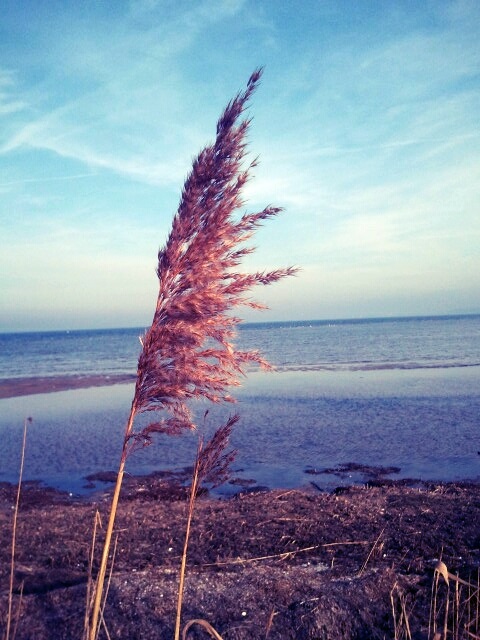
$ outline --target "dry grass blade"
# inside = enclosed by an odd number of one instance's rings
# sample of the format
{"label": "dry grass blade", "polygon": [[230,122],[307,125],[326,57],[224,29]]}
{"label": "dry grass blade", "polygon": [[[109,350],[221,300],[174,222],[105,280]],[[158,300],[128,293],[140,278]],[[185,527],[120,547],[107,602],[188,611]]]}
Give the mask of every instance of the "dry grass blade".
{"label": "dry grass blade", "polygon": [[190,490],[184,545],[182,554],[178,592],[176,621],[174,639],[179,640],[180,634],[181,618],[188,547],[195,504],[199,489],[202,482],[208,482],[217,487],[227,479],[230,465],[236,455],[235,451],[226,452],[233,426],[239,420],[237,414],[228,420],[226,424],[219,428],[205,447],[200,436]]}
{"label": "dry grass blade", "polygon": [[205,620],[201,619],[193,619],[188,622],[185,626],[182,635],[182,640],[186,640],[187,636],[188,630],[195,625],[198,625],[202,627],[216,640],[223,640],[222,636],[214,629],[212,625]]}
{"label": "dry grass blade", "polygon": [[109,634],[104,615],[105,606],[110,588],[113,574],[113,569],[118,546],[118,534],[115,539],[108,579],[106,588],[102,607],[100,612],[101,622],[108,640],[110,640],[110,634]]}
{"label": "dry grass blade", "polygon": [[430,606],[430,616],[428,637],[434,640],[440,640],[450,637],[454,640],[463,640],[467,638],[479,638],[480,622],[478,613],[480,604],[480,591],[479,586],[480,572],[477,573],[477,583],[463,579],[449,571],[447,565],[441,560],[435,565]]}
{"label": "dry grass blade", "polygon": [[84,624],[84,638],[87,639],[89,630],[89,621],[91,610],[93,603],[94,587],[93,572],[94,554],[97,535],[97,529],[102,526],[100,513],[99,513],[98,508],[95,513],[91,546],[89,558],[87,583],[86,602],[86,606]]}
{"label": "dry grass blade", "polygon": [[337,546],[359,545],[370,544],[370,541],[346,541],[344,542],[337,542],[320,544],[284,552],[277,554],[273,554],[248,558],[240,558],[224,561],[220,561],[213,563],[207,563],[203,564],[204,567],[215,566],[222,566],[240,564],[247,564],[247,563],[273,559],[278,559],[283,560],[295,557],[297,554],[312,551],[321,548],[329,548]]}
{"label": "dry grass blade", "polygon": [[200,481],[199,474],[199,460],[202,446],[201,439],[199,442],[190,491],[187,519],[184,543],[181,561],[178,590],[176,618],[174,636],[175,640],[178,640],[180,636],[181,616],[183,601],[184,585],[188,548],[192,518],[193,518],[194,507]]}
{"label": "dry grass blade", "polygon": [[395,589],[397,585],[397,583],[395,583],[390,593],[390,598],[392,611],[392,615],[394,626],[394,640],[399,640],[399,634],[397,618],[395,605],[394,594]]}
{"label": "dry grass blade", "polygon": [[[394,640],[412,640],[412,636],[410,628],[409,615],[407,611],[406,598],[399,588],[397,583],[395,583],[390,593],[391,606],[394,625]],[[400,610],[397,616],[397,608],[395,598],[396,594]]]}
{"label": "dry grass blade", "polygon": [[378,536],[373,545],[364,563],[358,573],[358,576],[361,576],[365,570],[368,563],[378,545],[385,530],[385,526]]}
{"label": "dry grass blade", "polygon": [[268,619],[266,627],[265,638],[265,640],[267,640],[271,630],[273,626],[274,619],[277,614],[275,607],[273,607]]}
{"label": "dry grass blade", "polygon": [[[16,540],[17,524],[19,509],[25,455],[27,432],[27,425],[32,422],[32,417],[27,417],[24,422],[23,438],[22,442],[20,467],[19,474],[19,479],[14,510],[12,531],[11,554],[10,573],[8,599],[8,606],[6,626],[5,636],[5,640],[10,640],[10,634],[12,619],[13,597],[13,588],[15,564]],[[16,631],[16,626],[15,624],[14,635]],[[18,611],[16,617],[18,620]]]}
{"label": "dry grass blade", "polygon": [[109,632],[103,615],[103,611],[102,610],[101,616],[101,620],[102,626],[104,630],[107,640],[112,640],[111,636]]}
{"label": "dry grass blade", "polygon": [[447,567],[443,561],[439,560],[436,564],[434,570],[435,574],[439,574],[438,575],[443,577],[447,586],[449,583],[449,579],[450,575]]}
{"label": "dry grass blade", "polygon": [[12,640],[15,640],[17,632],[18,626],[20,620],[20,616],[23,599],[24,585],[24,581],[22,581],[20,586],[19,593],[19,599],[15,620],[15,622],[12,634]]}

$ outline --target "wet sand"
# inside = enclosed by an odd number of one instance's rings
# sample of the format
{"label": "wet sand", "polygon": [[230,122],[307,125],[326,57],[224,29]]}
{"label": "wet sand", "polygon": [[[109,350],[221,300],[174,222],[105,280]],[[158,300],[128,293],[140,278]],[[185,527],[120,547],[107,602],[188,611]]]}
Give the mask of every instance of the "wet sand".
{"label": "wet sand", "polygon": [[[305,472],[309,485],[302,490],[246,491],[226,501],[204,495],[197,504],[186,585],[185,618],[207,618],[227,640],[285,640],[387,638],[400,637],[402,611],[407,610],[413,638],[426,638],[435,562],[441,556],[451,571],[476,584],[480,562],[480,484],[416,482],[415,487],[373,476],[361,487],[342,487],[330,492],[319,490],[321,474],[328,473],[338,481],[358,470],[350,464],[320,471],[314,467]],[[81,636],[93,521],[97,508],[106,522],[110,501],[109,490],[79,499],[34,483],[25,483],[20,508],[14,587],[14,611],[19,607],[17,640],[65,640]],[[119,541],[105,617],[112,637],[146,640],[172,636],[179,558],[184,536],[187,478],[159,474],[149,477],[129,477],[124,487],[117,526]],[[135,376],[68,376],[52,378],[28,378],[0,381],[0,399],[133,382]],[[12,509],[16,487],[0,482],[0,626],[6,616]],[[94,572],[101,553],[98,542]],[[199,631],[188,638],[207,638]],[[439,596],[445,603],[445,584]],[[468,630],[478,635],[478,625]]]}
{"label": "wet sand", "polygon": [[109,386],[122,383],[132,383],[135,379],[135,375],[120,374],[122,375],[76,375],[44,377],[13,378],[0,380],[0,399],[17,397],[29,395],[42,394],[61,391],[87,388],[92,387]]}
{"label": "wet sand", "polygon": [[[320,471],[351,463],[400,468],[393,478],[419,478],[424,480],[455,481],[480,478],[480,457],[477,453],[480,406],[478,382],[480,371],[478,367],[459,370],[364,372],[315,372],[251,373],[236,392],[239,402],[233,409],[241,414],[241,422],[232,436],[232,447],[238,451],[234,472],[239,478],[272,488],[299,488],[310,480],[312,470]],[[24,479],[41,480],[52,486],[76,493],[84,491],[84,476],[116,467],[125,422],[133,395],[134,375],[121,377],[85,376],[11,379],[0,382],[0,395],[10,395],[1,400],[0,423],[1,452],[0,457],[0,480],[15,482],[18,477],[18,463],[21,446],[21,430],[25,417],[32,416],[33,424],[28,434]],[[197,446],[195,434],[186,434],[184,438],[157,437],[152,445],[133,455],[129,461],[129,472],[136,476],[160,469],[178,469],[191,464]],[[230,406],[211,406],[206,431],[221,423],[232,410]],[[315,482],[327,489],[341,478],[324,474],[316,476]],[[365,479],[349,470],[341,479],[344,484],[363,483]],[[151,415],[140,415],[136,423],[138,430],[151,419]]]}

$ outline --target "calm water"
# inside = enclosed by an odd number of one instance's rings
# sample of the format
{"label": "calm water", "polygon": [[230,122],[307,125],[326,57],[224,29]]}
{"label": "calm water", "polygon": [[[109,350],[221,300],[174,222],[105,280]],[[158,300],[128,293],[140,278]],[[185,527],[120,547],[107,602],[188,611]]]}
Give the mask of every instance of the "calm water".
{"label": "calm water", "polygon": [[[299,486],[313,480],[324,487],[361,479],[355,476],[309,475],[306,471],[352,462],[376,466],[397,466],[402,470],[394,477],[418,477],[422,479],[472,479],[480,477],[480,340],[480,316],[290,323],[245,325],[238,334],[241,348],[259,348],[278,369],[272,373],[250,372],[238,393],[239,405],[211,411],[206,429],[215,427],[233,408],[242,416],[233,438],[233,444],[238,450],[236,477],[272,486]],[[33,415],[34,421],[29,430],[24,476],[79,492],[84,484],[83,477],[89,473],[116,468],[125,420],[132,397],[132,384],[0,400],[0,480],[16,480],[24,416]],[[0,335],[0,378],[81,374],[105,374],[134,373],[139,349],[139,329],[110,330]],[[154,445],[133,455],[128,463],[131,473],[144,473],[163,468],[178,468],[191,464],[196,444],[194,436],[158,439]]]}
{"label": "calm water", "polygon": [[[268,323],[242,325],[237,343],[243,348],[260,348],[270,362],[283,371],[298,370],[414,369],[418,368],[480,366],[480,315],[428,318],[416,318]],[[109,330],[0,334],[0,379],[5,378],[78,374],[114,374],[135,373],[136,363],[140,349],[139,337],[143,332],[141,328]]]}

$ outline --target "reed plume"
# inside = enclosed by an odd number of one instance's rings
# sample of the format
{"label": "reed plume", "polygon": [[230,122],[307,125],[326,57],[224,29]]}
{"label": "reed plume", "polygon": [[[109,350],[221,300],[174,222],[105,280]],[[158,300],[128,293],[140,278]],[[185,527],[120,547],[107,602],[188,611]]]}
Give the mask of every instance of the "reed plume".
{"label": "reed plume", "polygon": [[[157,271],[159,282],[159,291],[152,324],[141,339],[142,349],[138,362],[136,385],[129,418],[127,422],[122,452],[91,617],[89,640],[96,638],[103,587],[112,533],[126,459],[131,450],[149,443],[154,433],[175,434],[196,428],[188,401],[202,398],[214,402],[233,402],[227,389],[239,385],[239,379],[250,362],[269,367],[258,351],[242,351],[235,348],[233,341],[240,318],[231,314],[232,310],[241,305],[259,309],[264,307],[246,294],[253,286],[270,284],[295,273],[294,267],[263,272],[243,273],[236,270],[244,257],[255,249],[245,244],[263,222],[279,213],[281,208],[269,206],[256,213],[236,214],[244,204],[241,194],[256,160],[245,167],[246,136],[251,120],[242,117],[247,104],[261,77],[262,70],[258,69],[251,76],[245,89],[229,102],[217,124],[215,141],[200,152],[184,184],[178,209],[174,217],[171,231],[164,248],[159,251]],[[133,431],[135,415],[151,411],[158,412],[159,417],[139,432]],[[210,457],[222,456],[224,439],[219,431],[217,454],[213,449],[206,451]]]}

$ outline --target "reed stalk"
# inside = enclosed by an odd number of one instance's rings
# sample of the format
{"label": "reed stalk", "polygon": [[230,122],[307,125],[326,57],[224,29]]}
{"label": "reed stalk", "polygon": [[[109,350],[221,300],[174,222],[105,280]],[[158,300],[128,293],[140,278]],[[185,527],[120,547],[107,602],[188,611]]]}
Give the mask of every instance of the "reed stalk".
{"label": "reed stalk", "polygon": [[[9,640],[12,620],[13,596],[13,589],[15,562],[17,524],[20,502],[21,488],[23,477],[24,464],[27,435],[27,425],[33,421],[31,417],[25,419],[24,424],[22,444],[18,486],[17,489],[13,520],[11,550],[10,573],[8,599],[8,606],[6,626],[5,636],[5,640]],[[14,633],[15,634],[16,627],[15,626]]]}
{"label": "reed stalk", "polygon": [[127,455],[127,445],[129,436],[132,430],[135,414],[135,402],[132,402],[132,406],[125,430],[125,438],[116,479],[105,537],[100,566],[95,586],[95,593],[89,630],[89,640],[95,640],[98,634],[99,618],[102,606],[103,589],[107,569],[111,543],[119,500],[121,488],[123,480]]}
{"label": "reed stalk", "polygon": [[183,600],[184,586],[188,551],[188,547],[190,536],[191,526],[199,484],[199,458],[202,446],[200,441],[195,464],[190,491],[185,534],[184,544],[181,561],[178,590],[176,617],[174,636],[174,640],[179,640],[180,636],[181,619],[181,615]]}
{"label": "reed stalk", "polygon": [[201,435],[199,439],[190,489],[184,543],[181,561],[177,598],[177,607],[174,640],[180,640],[181,617],[189,542],[195,505],[199,489],[204,481],[213,487],[223,484],[229,476],[230,466],[236,455],[236,450],[227,451],[232,430],[239,418],[238,414],[230,417],[226,424],[218,429],[209,442],[205,446]]}
{"label": "reed stalk", "polygon": [[[266,368],[271,367],[256,350],[240,351],[233,344],[236,327],[241,320],[232,314],[232,310],[241,305],[257,309],[266,308],[246,295],[255,285],[268,285],[296,272],[294,268],[252,273],[240,273],[235,270],[254,248],[244,245],[264,221],[279,214],[280,208],[269,206],[256,213],[236,214],[237,210],[244,205],[241,195],[255,161],[245,168],[246,138],[250,120],[241,117],[261,77],[262,70],[258,69],[250,77],[246,89],[229,102],[218,122],[214,143],[204,148],[195,160],[183,188],[179,206],[173,220],[172,229],[165,245],[158,255],[159,291],[152,324],[141,339],[142,348],[138,362],[135,391],[127,423],[95,590],[88,635],[89,640],[96,640],[101,613],[105,579],[126,461],[131,451],[150,444],[154,434],[176,435],[196,428],[189,401],[203,398],[212,402],[235,402],[227,388],[238,386],[248,364],[253,363]],[[233,416],[215,435],[205,449],[200,460],[199,478],[206,478],[213,470],[221,474],[228,465],[229,456],[223,452],[228,439],[224,436],[239,417]],[[135,416],[146,412],[160,412],[160,418],[138,432],[134,430]]]}
{"label": "reed stalk", "polygon": [[100,513],[97,508],[94,518],[92,541],[89,557],[88,571],[85,614],[84,623],[84,629],[83,640],[88,640],[89,630],[89,617],[91,608],[93,603],[92,600],[92,594],[94,582],[93,579],[93,567],[95,552],[95,546],[97,538],[97,530],[101,525],[101,520]]}

